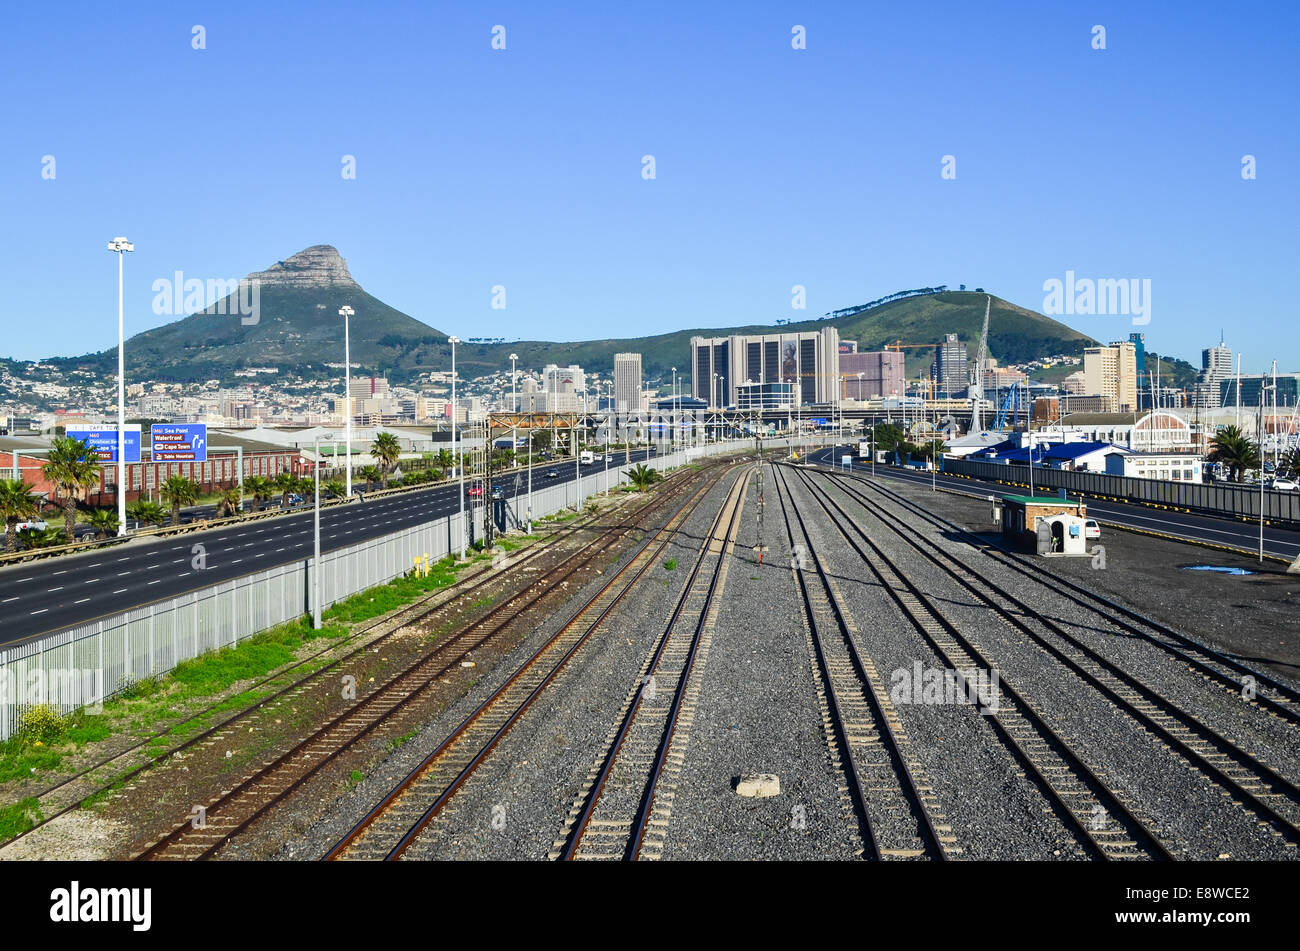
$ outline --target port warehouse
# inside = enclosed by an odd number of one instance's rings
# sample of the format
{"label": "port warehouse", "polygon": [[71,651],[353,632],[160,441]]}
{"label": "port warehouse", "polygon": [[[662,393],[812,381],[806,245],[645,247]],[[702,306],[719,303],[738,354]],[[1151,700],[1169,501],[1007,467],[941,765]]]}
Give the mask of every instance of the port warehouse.
{"label": "port warehouse", "polygon": [[[1183,508],[1212,515],[1259,519],[1262,494],[1264,519],[1271,521],[1300,524],[1300,492],[1261,491],[1259,486],[1191,483],[1180,481],[1168,481],[1034,466],[1033,485],[1046,490],[1064,489],[1073,494]],[[948,474],[1021,485],[1029,484],[1028,466],[999,462],[944,458],[941,469]]]}
{"label": "port warehouse", "polygon": [[[251,636],[308,614],[311,609],[310,559],[301,559],[38,637],[0,649],[0,741],[10,738],[24,705],[49,702],[65,713],[92,704],[134,680],[168,672],[178,663],[216,649],[230,647]],[[321,610],[360,592],[400,577],[412,569],[417,556],[437,560],[451,553],[461,525],[459,512],[428,523],[325,553],[321,557]],[[604,468],[578,479],[576,496],[573,482],[533,488],[533,517],[552,514],[603,491],[607,483]],[[656,460],[661,471],[677,468],[705,454],[703,448],[672,453]],[[753,446],[749,440],[709,444],[708,454],[726,453]],[[474,537],[482,537],[482,508],[465,513]],[[632,467],[622,464],[608,467],[609,486],[617,485],[617,476]]]}

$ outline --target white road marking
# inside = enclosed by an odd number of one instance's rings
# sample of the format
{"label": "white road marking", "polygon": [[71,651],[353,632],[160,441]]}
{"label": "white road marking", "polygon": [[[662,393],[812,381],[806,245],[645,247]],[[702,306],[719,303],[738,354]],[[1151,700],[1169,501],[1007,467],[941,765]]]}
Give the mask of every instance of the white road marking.
{"label": "white road marking", "polygon": [[156,579],[148,582],[147,581],[147,585],[153,585],[159,583],[160,583],[161,579]]}
{"label": "white road marking", "polygon": [[63,586],[59,586],[53,588],[47,589],[47,593],[52,593],[56,591],[63,590]]}
{"label": "white road marking", "polygon": [[123,593],[127,591],[129,589],[119,589],[112,592],[114,594]]}
{"label": "white road marking", "polygon": [[74,604],[78,604],[87,602],[91,599],[87,598],[85,598],[75,601],[74,600]]}
{"label": "white road marking", "polygon": [[45,608],[30,612],[31,615],[35,615],[40,613],[44,613],[49,609]]}
{"label": "white road marking", "polygon": [[18,600],[18,596],[14,596],[0,601],[0,604],[7,603],[11,601]]}

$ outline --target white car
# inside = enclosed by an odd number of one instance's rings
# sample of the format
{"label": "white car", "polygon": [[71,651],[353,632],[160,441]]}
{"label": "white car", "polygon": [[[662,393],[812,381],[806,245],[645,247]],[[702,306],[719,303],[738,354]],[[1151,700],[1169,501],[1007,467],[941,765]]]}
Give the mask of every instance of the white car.
{"label": "white car", "polygon": [[15,532],[21,532],[27,530],[37,531],[42,532],[46,530],[48,526],[44,520],[31,520],[18,522],[15,527]]}
{"label": "white car", "polygon": [[1099,524],[1093,519],[1086,519],[1084,529],[1085,539],[1093,539],[1101,537],[1101,530]]}
{"label": "white car", "polygon": [[1286,491],[1292,491],[1300,489],[1300,486],[1295,481],[1287,479],[1274,479],[1270,486],[1273,490]]}

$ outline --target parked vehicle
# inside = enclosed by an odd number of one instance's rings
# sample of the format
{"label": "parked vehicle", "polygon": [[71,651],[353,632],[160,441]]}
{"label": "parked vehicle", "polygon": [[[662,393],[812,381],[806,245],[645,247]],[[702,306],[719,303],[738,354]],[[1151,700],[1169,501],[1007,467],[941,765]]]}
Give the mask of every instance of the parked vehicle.
{"label": "parked vehicle", "polygon": [[1269,487],[1274,490],[1283,491],[1291,491],[1300,490],[1300,484],[1290,479],[1274,479]]}
{"label": "parked vehicle", "polygon": [[1093,519],[1086,519],[1084,529],[1085,539],[1101,538],[1101,530],[1099,524]]}
{"label": "parked vehicle", "polygon": [[43,532],[49,527],[46,521],[38,519],[18,522],[15,527],[15,532],[21,532],[27,530]]}

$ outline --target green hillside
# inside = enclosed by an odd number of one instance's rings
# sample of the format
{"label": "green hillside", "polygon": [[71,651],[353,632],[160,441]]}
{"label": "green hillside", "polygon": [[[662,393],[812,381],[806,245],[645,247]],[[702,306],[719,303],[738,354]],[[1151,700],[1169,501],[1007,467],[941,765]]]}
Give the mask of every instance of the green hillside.
{"label": "green hillside", "polygon": [[[126,345],[128,378],[165,381],[229,379],[234,371],[247,367],[274,366],[285,372],[311,370],[343,359],[343,322],[336,312],[346,303],[357,311],[351,322],[351,357],[364,370],[386,373],[394,382],[406,382],[424,370],[448,370],[451,356],[446,334],[383,303],[349,281],[330,285],[263,284],[258,322],[247,326],[227,302],[191,316],[129,338]],[[646,379],[670,378],[672,366],[689,378],[690,337],[806,331],[835,325],[842,339],[856,341],[861,350],[877,350],[897,340],[927,347],[904,349],[909,378],[929,369],[933,345],[952,332],[967,344],[971,360],[977,353],[987,295],[975,292],[947,291],[896,299],[857,313],[780,325],[754,324],[737,327],[701,326],[655,336],[573,342],[527,341],[488,344],[464,343],[457,347],[458,369],[468,379],[510,368],[509,354],[518,353],[520,368],[576,363],[593,370],[609,372],[615,352],[641,352]],[[1077,354],[1092,342],[1087,336],[1047,317],[993,297],[989,339],[990,353],[1004,364],[1060,353]],[[89,367],[115,373],[116,349],[79,357],[51,360],[62,368]],[[321,246],[302,253],[328,257],[334,249]]]}
{"label": "green hillside", "polygon": [[[205,311],[129,338],[126,344],[127,378],[184,381],[228,377],[232,371],[246,367],[275,366],[285,369],[303,369],[344,361],[344,328],[337,311],[347,303],[357,312],[350,320],[351,359],[366,368],[392,370],[399,380],[422,370],[444,369],[449,361],[446,334],[400,312],[357,287],[313,287],[269,285],[262,288],[257,324],[245,325],[238,314],[230,314],[231,304],[222,302],[227,313],[218,313],[216,304]],[[93,355],[52,362],[79,365],[101,365],[106,372],[115,372],[116,347]]]}
{"label": "green hillside", "polygon": [[[699,327],[650,337],[596,340],[571,343],[531,341],[486,345],[463,344],[456,354],[467,376],[510,367],[509,353],[518,353],[521,366],[539,367],[548,363],[575,363],[594,369],[611,368],[615,352],[641,352],[645,376],[668,378],[674,365],[680,374],[689,373],[690,337],[817,330],[833,324],[845,340],[856,340],[860,350],[875,350],[894,342],[935,344],[947,333],[955,333],[967,343],[971,360],[977,353],[987,295],[981,293],[954,291],[899,299],[851,316],[831,319],[815,319],[778,326],[753,324],[740,327]],[[1095,340],[1045,316],[993,296],[990,317],[989,350],[1003,364],[1054,354],[1078,354]],[[908,375],[928,370],[934,350],[906,350]]]}

